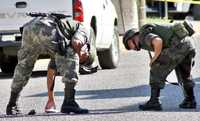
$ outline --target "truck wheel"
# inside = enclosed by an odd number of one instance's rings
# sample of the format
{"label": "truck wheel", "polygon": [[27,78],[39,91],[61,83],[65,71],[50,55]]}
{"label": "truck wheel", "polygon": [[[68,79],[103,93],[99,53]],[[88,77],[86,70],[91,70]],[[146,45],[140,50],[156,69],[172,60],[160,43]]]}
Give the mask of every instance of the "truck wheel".
{"label": "truck wheel", "polygon": [[192,13],[194,18],[194,20],[200,20],[200,11],[199,13],[200,9],[200,5],[194,5],[192,9]]}
{"label": "truck wheel", "polygon": [[2,61],[0,66],[3,73],[13,73],[16,65],[17,63],[17,57],[9,57],[9,58],[5,60],[3,62]]}
{"label": "truck wheel", "polygon": [[102,51],[98,52],[99,63],[102,69],[112,69],[117,67],[119,62],[119,57],[120,53],[119,46],[119,35],[116,28],[114,30],[112,43],[111,44],[110,48],[107,50]]}

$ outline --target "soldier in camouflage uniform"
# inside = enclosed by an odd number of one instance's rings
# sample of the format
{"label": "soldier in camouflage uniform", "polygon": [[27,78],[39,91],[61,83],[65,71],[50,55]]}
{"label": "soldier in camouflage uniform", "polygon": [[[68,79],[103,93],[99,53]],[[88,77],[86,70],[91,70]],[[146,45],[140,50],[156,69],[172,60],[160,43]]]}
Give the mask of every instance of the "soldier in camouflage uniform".
{"label": "soldier in camouflage uniform", "polygon": [[[190,41],[194,38],[189,36],[188,31],[182,23],[177,23],[178,26],[172,25],[162,27],[162,25],[152,24],[147,24],[142,27],[139,31],[134,30],[136,29],[131,29],[126,32],[123,38],[123,44],[127,50],[134,50],[138,51],[142,49],[155,52],[153,56],[150,61],[150,77],[151,95],[150,99],[145,104],[139,105],[139,109],[144,110],[162,110],[161,104],[159,100],[160,90],[164,88],[166,79],[170,72],[175,69],[176,74],[180,84],[182,85],[185,97],[183,101],[179,106],[181,108],[196,108],[196,103],[193,89],[195,84],[191,77],[191,71],[192,67],[193,59],[195,55],[195,50]],[[180,26],[181,33],[176,33],[180,30],[176,28]],[[182,35],[183,33],[182,29],[188,34]],[[157,27],[157,30],[154,28]]]}
{"label": "soldier in camouflage uniform", "polygon": [[63,103],[61,107],[61,113],[69,113],[71,112],[80,114],[84,113],[88,113],[88,109],[83,109],[79,107],[75,100],[75,94],[76,90],[74,89],[77,82],[79,78],[78,73],[79,65],[79,61],[83,62],[88,59],[88,52],[80,50],[86,44],[88,40],[88,34],[84,27],[81,24],[74,21],[62,20],[64,24],[67,22],[66,26],[70,25],[70,31],[74,33],[70,41],[69,40],[69,45],[65,49],[65,53],[59,52],[59,48],[57,45],[58,39],[60,39],[56,25],[53,17],[50,16],[46,17],[36,17],[31,21],[24,25],[23,29],[22,40],[22,44],[20,49],[18,52],[18,63],[15,69],[14,74],[13,81],[11,87],[11,93],[9,101],[6,110],[6,114],[10,115],[14,115],[20,113],[17,104],[18,99],[23,88],[27,83],[32,73],[33,68],[36,61],[40,54],[47,54],[51,56],[51,58],[55,58],[56,67],[58,72],[63,76],[62,81],[65,85],[64,92],[64,99]]}
{"label": "soldier in camouflage uniform", "polygon": [[[45,112],[48,113],[54,113],[59,112],[56,110],[56,106],[54,96],[54,88],[55,80],[57,73],[56,65],[55,60],[56,59],[51,59],[48,66],[47,75],[47,82],[48,96],[48,100],[45,107]],[[95,37],[93,31],[93,29],[90,30],[90,34],[89,43],[90,41],[89,58],[84,62],[80,62],[79,73],[82,74],[90,74],[96,72],[98,67],[97,60],[96,50],[94,41]],[[86,45],[84,46],[86,47],[82,47],[82,49],[84,51],[88,51],[83,49],[88,49]]]}

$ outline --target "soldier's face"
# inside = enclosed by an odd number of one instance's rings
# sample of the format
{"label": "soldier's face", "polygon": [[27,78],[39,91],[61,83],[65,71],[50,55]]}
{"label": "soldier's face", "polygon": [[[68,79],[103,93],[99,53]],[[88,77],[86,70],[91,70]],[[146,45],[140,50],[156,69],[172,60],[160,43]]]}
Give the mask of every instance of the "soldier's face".
{"label": "soldier's face", "polygon": [[128,45],[131,50],[134,50],[139,51],[140,49],[137,44],[137,36],[135,36],[131,38],[128,40]]}
{"label": "soldier's face", "polygon": [[128,45],[130,49],[135,49],[135,44],[134,44],[132,39],[129,39],[128,41]]}

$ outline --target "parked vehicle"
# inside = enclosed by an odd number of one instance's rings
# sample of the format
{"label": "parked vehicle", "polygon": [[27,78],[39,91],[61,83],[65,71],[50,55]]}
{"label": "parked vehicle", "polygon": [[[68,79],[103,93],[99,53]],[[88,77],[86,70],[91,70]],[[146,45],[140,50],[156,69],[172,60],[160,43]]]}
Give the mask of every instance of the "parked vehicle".
{"label": "parked vehicle", "polygon": [[[197,2],[199,1],[200,3],[200,0],[185,0],[188,3],[185,3],[184,0],[183,1],[184,2],[172,2],[168,2],[168,13],[170,16],[171,17],[176,19],[177,18],[183,19],[187,16],[191,16],[196,20],[200,20],[200,12],[198,12],[200,9],[200,5],[198,4],[192,4],[193,1]],[[162,16],[164,16],[164,12],[165,6],[164,8],[165,3],[163,1],[147,0],[147,13],[158,13]],[[191,2],[191,3],[188,2],[192,1]]]}
{"label": "parked vehicle", "polygon": [[[0,65],[2,72],[8,73],[13,72],[14,68],[17,63],[17,52],[20,47],[21,43],[21,35],[19,31],[19,27],[20,27],[27,22],[32,18],[26,15],[26,13],[31,12],[36,12],[51,13],[49,12],[61,13],[73,16],[68,19],[73,19],[81,22],[87,27],[88,31],[92,27],[95,37],[95,44],[98,55],[100,65],[103,69],[108,68],[106,69],[116,68],[118,64],[119,60],[119,45],[117,29],[116,30],[118,23],[117,14],[113,5],[110,0],[21,0],[1,0],[0,9]],[[46,58],[46,55],[43,55],[39,58]]]}

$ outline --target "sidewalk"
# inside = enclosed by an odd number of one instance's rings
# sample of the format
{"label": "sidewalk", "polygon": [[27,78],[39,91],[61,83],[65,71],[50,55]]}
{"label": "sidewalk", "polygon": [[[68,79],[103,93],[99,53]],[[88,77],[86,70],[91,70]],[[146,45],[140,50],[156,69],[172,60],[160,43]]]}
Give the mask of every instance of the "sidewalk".
{"label": "sidewalk", "polygon": [[200,21],[192,21],[193,26],[196,32],[200,32]]}

